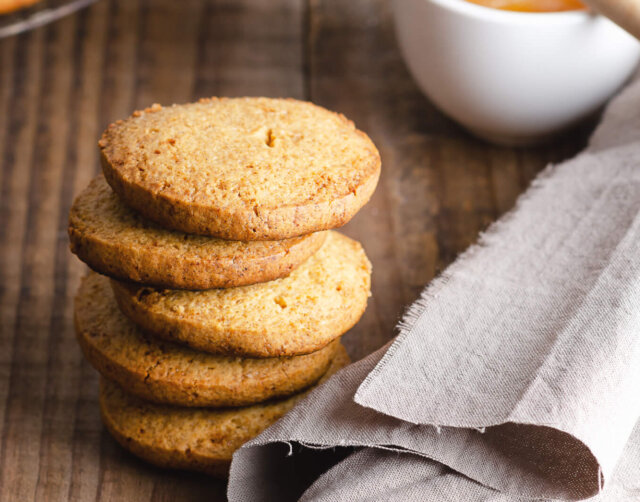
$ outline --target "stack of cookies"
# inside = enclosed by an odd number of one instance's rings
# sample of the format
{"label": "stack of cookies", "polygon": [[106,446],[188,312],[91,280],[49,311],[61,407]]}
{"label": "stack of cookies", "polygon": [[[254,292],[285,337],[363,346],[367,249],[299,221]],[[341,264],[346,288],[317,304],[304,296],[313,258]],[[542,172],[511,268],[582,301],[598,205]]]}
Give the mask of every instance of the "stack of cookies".
{"label": "stack of cookies", "polygon": [[131,452],[157,465],[225,475],[234,450],[282,416],[312,387],[349,362],[339,337],[357,322],[365,310],[370,288],[370,264],[360,244],[331,229],[346,223],[370,198],[380,174],[380,156],[369,138],[344,117],[306,102],[265,98],[205,99],[197,103],[166,108],[156,105],[109,126],[99,142],[103,171],[76,199],[70,212],[69,231],[72,251],[93,269],[81,284],[74,306],[77,338],[88,361],[101,373],[100,402],[104,423],[115,438]]}

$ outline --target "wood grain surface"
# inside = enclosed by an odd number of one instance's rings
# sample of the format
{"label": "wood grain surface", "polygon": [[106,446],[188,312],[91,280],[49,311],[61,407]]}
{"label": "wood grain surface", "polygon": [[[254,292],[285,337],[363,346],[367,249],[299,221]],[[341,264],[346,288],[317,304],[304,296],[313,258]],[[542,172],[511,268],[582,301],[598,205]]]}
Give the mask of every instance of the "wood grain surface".
{"label": "wood grain surface", "polygon": [[82,358],[73,334],[72,299],[85,267],[68,252],[66,217],[73,198],[99,170],[96,142],[106,124],[154,102],[168,104],[213,95],[262,95],[304,98],[346,114],[371,135],[383,155],[383,175],[373,200],[344,230],[362,241],[373,263],[373,296],[363,320],[344,338],[352,359],[359,359],[389,340],[403,311],[429,280],[466,248],[489,223],[508,210],[536,173],[549,162],[567,158],[582,147],[591,126],[587,125],[542,148],[517,150],[494,147],[473,138],[439,113],[417,89],[401,59],[395,42],[389,2],[380,0],[154,0],[100,1],[90,8],[44,28],[0,42],[0,501],[224,501],[225,483],[199,475],[164,471],[148,466],[122,450],[101,427],[97,399],[97,375]]}

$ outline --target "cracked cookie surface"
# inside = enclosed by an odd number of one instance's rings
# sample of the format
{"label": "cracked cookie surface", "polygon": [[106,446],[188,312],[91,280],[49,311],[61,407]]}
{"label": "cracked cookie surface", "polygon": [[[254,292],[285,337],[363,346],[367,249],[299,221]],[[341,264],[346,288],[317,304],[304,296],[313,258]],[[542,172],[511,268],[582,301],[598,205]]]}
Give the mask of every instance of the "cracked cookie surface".
{"label": "cracked cookie surface", "polygon": [[146,217],[168,228],[234,240],[277,240],[342,226],[369,200],[376,186],[380,172],[380,155],[371,140],[343,116],[307,102],[290,99],[253,98],[209,98],[195,103],[165,107],[156,105],[108,126],[99,143],[103,171],[108,182],[123,200]]}
{"label": "cracked cookie surface", "polygon": [[70,212],[69,221],[69,235],[72,252],[96,271],[120,279],[175,289],[195,289],[226,288],[263,282],[285,276],[302,263],[320,247],[325,238],[325,233],[321,232],[279,241],[231,241],[168,230],[144,219],[123,203],[107,184],[103,176],[99,176],[76,198]]}
{"label": "cracked cookie surface", "polygon": [[160,340],[143,333],[120,312],[106,277],[91,272],[81,283],[75,302],[75,321],[77,338],[87,360],[104,376],[119,383],[129,392],[149,401],[184,406],[240,406],[294,393],[316,382],[326,371],[339,346],[337,341],[321,350],[305,356],[257,359],[221,356],[196,351],[184,346]]}

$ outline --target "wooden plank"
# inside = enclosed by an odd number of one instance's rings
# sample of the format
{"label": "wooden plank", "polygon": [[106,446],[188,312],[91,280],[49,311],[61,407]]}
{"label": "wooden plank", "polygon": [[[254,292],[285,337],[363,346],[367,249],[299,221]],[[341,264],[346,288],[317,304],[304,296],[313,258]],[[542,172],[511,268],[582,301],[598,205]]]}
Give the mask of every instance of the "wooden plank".
{"label": "wooden plank", "polygon": [[[85,270],[69,253],[65,229],[68,212],[74,194],[94,175],[96,159],[95,138],[98,126],[97,120],[107,26],[103,21],[107,13],[107,4],[103,4],[78,16],[73,46],[67,54],[73,63],[73,78],[71,84],[71,97],[67,113],[69,127],[60,193],[60,212],[55,223],[59,234],[56,245],[52,250],[55,261],[54,303],[48,348],[49,358],[47,365],[47,386],[36,500],[66,500],[78,484],[77,477],[79,465],[83,476],[82,487],[95,486],[99,464],[89,463],[82,465],[84,460],[77,447],[77,425],[83,420],[79,413],[83,411],[77,404],[81,397],[82,385],[86,383],[84,364],[73,335],[73,299],[78,282]],[[93,494],[90,488],[83,493],[85,499]],[[93,429],[99,434],[100,428],[96,424]],[[95,420],[98,414],[94,411],[90,414]]]}
{"label": "wooden plank", "polygon": [[[201,0],[189,0],[185,2],[177,2],[170,0],[156,0],[142,3],[138,35],[137,60],[133,73],[136,79],[134,109],[147,107],[154,103],[167,104],[187,102],[191,98],[195,78],[199,39],[199,32],[204,6]],[[118,118],[129,116],[130,110]]]}
{"label": "wooden plank", "polygon": [[304,98],[303,50],[303,24],[304,4],[302,0],[220,0],[207,4],[202,20],[194,98],[213,96],[260,96]]}
{"label": "wooden plank", "polygon": [[[5,169],[2,202],[2,222],[0,228],[5,229],[2,241],[2,275],[0,282],[3,286],[2,305],[2,353],[9,357],[9,361],[3,361],[2,401],[0,432],[0,498],[4,500],[33,499],[33,483],[22,477],[22,471],[26,469],[25,464],[37,465],[37,445],[39,429],[34,424],[39,418],[28,418],[35,410],[30,409],[28,400],[21,396],[21,383],[16,372],[20,371],[24,377],[28,377],[28,355],[20,345],[19,329],[24,323],[24,317],[20,317],[19,307],[30,293],[24,282],[28,282],[25,255],[28,242],[27,236],[28,224],[32,222],[33,206],[29,202],[29,194],[33,192],[30,172],[32,168],[42,82],[43,33],[33,33],[19,38],[14,66],[10,70],[15,79],[14,96],[6,112],[9,116],[3,169]],[[30,443],[35,440],[36,448]],[[26,427],[21,426],[24,419]]]}

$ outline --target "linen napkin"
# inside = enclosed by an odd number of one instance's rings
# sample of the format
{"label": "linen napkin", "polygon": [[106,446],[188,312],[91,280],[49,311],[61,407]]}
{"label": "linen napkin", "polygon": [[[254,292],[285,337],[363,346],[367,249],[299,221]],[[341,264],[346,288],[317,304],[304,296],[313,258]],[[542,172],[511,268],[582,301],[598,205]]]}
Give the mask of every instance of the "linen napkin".
{"label": "linen napkin", "polygon": [[437,279],[430,284],[404,317],[397,340],[339,373],[307,397],[284,418],[234,454],[228,492],[230,501],[453,500],[475,501],[540,500],[577,500],[593,497],[603,501],[640,501],[640,114],[640,80],[635,80],[608,108],[587,149],[576,158],[543,171],[510,212],[491,227]]}

